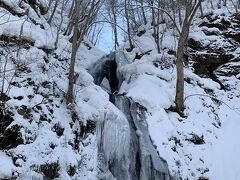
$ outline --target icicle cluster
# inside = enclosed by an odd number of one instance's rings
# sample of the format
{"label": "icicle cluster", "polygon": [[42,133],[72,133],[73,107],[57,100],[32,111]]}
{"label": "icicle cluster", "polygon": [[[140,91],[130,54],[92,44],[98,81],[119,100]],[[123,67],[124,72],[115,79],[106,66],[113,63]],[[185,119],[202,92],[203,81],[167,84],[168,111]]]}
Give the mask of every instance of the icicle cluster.
{"label": "icicle cluster", "polygon": [[114,112],[106,112],[104,115],[104,121],[98,123],[97,126],[97,134],[98,140],[99,150],[103,152],[105,156],[107,162],[110,162],[114,160],[120,160],[123,158],[128,156],[129,148],[130,136],[130,132],[129,125],[127,120],[121,112],[120,111],[118,115]]}

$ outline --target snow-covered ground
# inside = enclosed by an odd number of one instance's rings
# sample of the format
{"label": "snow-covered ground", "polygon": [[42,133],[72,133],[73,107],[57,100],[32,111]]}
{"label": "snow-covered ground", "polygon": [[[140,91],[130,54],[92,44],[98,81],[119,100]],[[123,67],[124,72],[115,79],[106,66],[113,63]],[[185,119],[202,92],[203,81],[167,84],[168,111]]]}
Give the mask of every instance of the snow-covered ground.
{"label": "snow-covered ground", "polygon": [[[210,179],[224,180],[229,179],[236,180],[240,179],[240,158],[239,154],[240,150],[240,144],[238,140],[238,137],[240,137],[240,114],[229,110],[229,108],[224,107],[220,109],[223,112],[229,112],[226,117],[221,119],[223,123],[221,124],[223,124],[219,133],[218,134],[218,139],[214,142],[213,143],[211,149],[206,152],[207,154],[207,160],[210,166],[209,166],[211,170],[210,173]],[[238,101],[237,105],[239,105],[239,98]],[[229,102],[232,104],[234,103]]]}
{"label": "snow-covered ground", "polygon": [[[128,43],[124,43],[118,50],[124,52],[130,63],[117,68],[124,76],[124,80],[118,94],[124,94],[147,109],[147,119],[150,135],[159,153],[168,163],[172,175],[183,179],[240,180],[240,142],[238,138],[240,134],[240,79],[239,73],[230,76],[220,75],[219,78],[224,85],[228,85],[228,90],[222,90],[217,82],[209,78],[203,78],[196,74],[191,66],[185,68],[185,107],[185,117],[181,117],[169,109],[174,103],[176,75],[176,69],[174,65],[175,57],[169,54],[169,50],[174,50],[177,42],[172,29],[166,30],[163,40],[163,49],[159,55],[156,51],[155,43],[151,35],[152,31],[149,26],[145,26],[146,33],[139,37],[134,37],[136,45],[132,52],[125,52]],[[10,58],[6,66],[8,70],[7,78],[10,82],[14,72],[10,69],[18,67],[17,75],[13,77],[11,89],[6,93],[11,99],[6,103],[8,108],[13,114],[14,120],[8,125],[8,129],[17,125],[20,129],[22,141],[15,146],[2,148],[0,152],[0,179],[15,177],[22,179],[29,179],[34,178],[41,179],[50,171],[59,171],[55,174],[60,179],[70,179],[93,180],[98,178],[97,146],[98,140],[95,133],[95,127],[88,127],[87,132],[77,144],[75,131],[79,132],[79,123],[72,118],[65,102],[65,93],[67,89],[67,77],[71,48],[68,38],[61,35],[57,49],[53,50],[56,28],[49,27],[45,19],[37,17],[32,9],[32,17],[45,26],[44,30],[25,17],[12,16],[1,16],[1,22],[0,35],[15,37],[21,36],[32,42],[27,49],[16,44],[7,49],[2,47],[1,59],[5,59],[7,53]],[[93,78],[88,72],[89,67],[105,54],[85,40],[78,52],[76,70],[79,75],[76,85],[76,110],[81,123],[86,125],[90,122],[100,123],[110,117],[115,117],[113,126],[105,131],[105,139],[110,141],[112,137],[119,140],[112,143],[113,149],[108,152],[108,156],[118,155],[116,147],[120,147],[124,137],[120,135],[123,131],[127,134],[127,129],[121,121],[125,121],[124,115],[109,101],[109,95],[100,87],[94,84]],[[225,49],[230,46],[224,38],[216,35],[208,36],[203,32],[204,29],[213,32],[220,32],[215,28],[198,27],[200,22],[198,18],[193,24],[190,37],[201,42],[203,46],[219,47],[223,45]],[[135,59],[136,53],[141,54],[150,51],[139,59]],[[239,61],[230,63],[232,67],[239,66]],[[239,49],[235,49],[234,55],[239,58]],[[231,19],[228,11],[224,11],[227,19]],[[9,88],[6,80],[4,89]],[[220,68],[228,74],[227,68]],[[43,52],[50,48],[53,52]],[[1,7],[1,14],[6,12]],[[215,14],[220,14],[218,9]],[[20,33],[21,26],[24,30]],[[17,9],[20,13],[23,9]],[[114,134],[109,130],[114,130]]]}
{"label": "snow-covered ground", "polygon": [[[120,94],[127,93],[128,96],[148,109],[148,117],[147,119],[151,136],[161,156],[167,160],[171,173],[180,178],[187,179],[205,179],[209,178],[214,180],[223,179],[227,179],[238,180],[240,171],[239,158],[238,154],[240,145],[238,138],[240,130],[240,115],[239,80],[238,75],[228,75],[229,77],[220,74],[219,78],[223,84],[229,86],[228,90],[221,89],[220,84],[213,79],[201,77],[195,74],[193,68],[189,67],[185,69],[185,112],[186,118],[181,117],[176,113],[170,111],[169,108],[174,104],[176,73],[176,69],[172,65],[174,60],[173,56],[167,53],[168,49],[173,49],[175,43],[174,38],[168,38],[167,44],[163,40],[163,46],[168,48],[159,54],[156,53],[153,39],[150,35],[152,30],[148,30],[145,34],[140,37],[135,37],[136,47],[132,52],[124,52],[132,63],[120,68],[120,71],[125,73],[125,79],[120,90]],[[205,48],[209,45],[213,48],[224,46],[228,52],[229,44],[225,39],[220,36],[206,36],[203,32],[204,28],[211,32],[211,28],[203,27],[197,27],[202,21],[195,21],[190,34],[190,37],[200,41]],[[148,51],[152,50],[148,55],[144,55],[141,59],[135,59],[136,53],[140,54]],[[168,30],[165,34],[165,38],[172,37],[172,32]],[[235,64],[232,68],[239,66],[239,60],[229,64]],[[213,16],[223,13],[218,10]],[[232,53],[238,58],[237,50]],[[233,17],[222,16],[229,20]],[[219,70],[224,72],[224,68]],[[227,76],[230,71],[226,71]],[[128,46],[127,42],[124,47]],[[229,12],[223,11],[227,14]]]}

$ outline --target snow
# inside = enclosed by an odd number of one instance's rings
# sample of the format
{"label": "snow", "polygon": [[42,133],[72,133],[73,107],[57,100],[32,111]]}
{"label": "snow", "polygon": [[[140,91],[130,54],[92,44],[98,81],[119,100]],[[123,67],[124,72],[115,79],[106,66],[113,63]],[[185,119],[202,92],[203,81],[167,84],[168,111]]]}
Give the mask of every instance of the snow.
{"label": "snow", "polygon": [[8,178],[12,177],[12,176],[14,173],[16,169],[16,168],[13,163],[11,157],[7,156],[5,153],[0,151],[0,177],[3,178]]}
{"label": "snow", "polygon": [[[189,97],[185,101],[186,108],[185,113],[186,117],[182,118],[177,114],[168,110],[169,107],[174,104],[176,69],[173,67],[168,67],[161,63],[162,68],[153,66],[153,61],[161,62],[162,56],[166,62],[171,60],[171,56],[162,52],[157,55],[155,48],[149,55],[145,55],[139,60],[133,60],[136,53],[140,53],[153,48],[154,41],[150,38],[135,37],[138,44],[142,44],[141,49],[137,47],[131,52],[124,52],[131,63],[120,67],[120,70],[124,75],[122,84],[119,94],[126,93],[128,97],[146,107],[148,111],[147,120],[151,137],[159,152],[161,157],[167,160],[171,174],[186,179],[210,178],[211,179],[231,179],[235,180],[239,179],[239,165],[238,154],[240,145],[236,139],[239,135],[239,113],[235,113],[232,109],[239,108],[239,93],[237,90],[239,86],[239,82],[235,77],[221,78],[233,89],[229,92],[222,91],[219,84],[208,78],[203,78],[196,75],[191,67],[185,68],[184,72],[186,79],[190,79],[190,82],[185,82],[185,97]],[[191,30],[190,37],[202,43],[203,47],[210,45],[214,47],[222,46],[227,48],[232,46],[217,36],[206,36],[202,30],[217,31],[217,29],[204,27],[200,28],[195,26]],[[203,137],[204,144],[195,144],[189,140],[191,139],[193,134],[199,137]],[[166,42],[163,46],[170,49],[174,48],[172,39]],[[216,98],[223,102],[219,104],[215,102]],[[211,90],[212,94],[208,94],[207,90]],[[147,31],[144,36],[149,36]],[[231,66],[234,66],[234,62],[231,62]],[[151,44],[150,48],[146,45]],[[171,36],[167,34],[166,37]],[[122,49],[128,45],[125,45]]]}
{"label": "snow", "polygon": [[223,125],[218,135],[218,139],[212,145],[211,149],[208,150],[208,154],[207,158],[209,165],[212,169],[210,173],[210,179],[214,179],[223,180],[227,179],[238,180],[240,177],[240,159],[239,155],[240,149],[240,145],[237,139],[240,135],[240,122],[239,124],[240,114],[238,109],[239,107],[239,98],[226,103],[232,106],[231,107],[237,110],[233,110],[226,106],[222,106],[220,110],[222,112],[226,112],[226,114],[222,114],[221,119]]}
{"label": "snow", "polygon": [[47,1],[49,0],[38,0],[38,1],[42,6],[47,7],[49,2]]}
{"label": "snow", "polygon": [[[1,11],[2,16],[0,21],[1,27],[0,31],[0,35],[3,35],[11,37],[15,37],[24,39],[35,42],[35,47],[42,48],[53,49],[54,47],[54,43],[56,38],[55,36],[54,29],[50,29],[50,28],[45,30],[41,29],[39,25],[34,25],[34,24],[30,22],[29,17],[25,16],[21,17],[17,17],[10,14],[6,15],[2,12]],[[30,17],[34,15],[29,15]]]}
{"label": "snow", "polygon": [[[49,56],[43,51],[39,47],[37,43],[29,49],[20,48],[19,53],[18,62],[25,65],[30,71],[19,71],[17,76],[12,80],[20,85],[12,85],[8,95],[12,98],[8,102],[8,106],[13,108],[14,120],[8,127],[9,129],[15,125],[21,126],[20,130],[24,143],[19,145],[15,148],[8,150],[12,157],[16,158],[16,163],[18,167],[14,165],[10,166],[10,161],[1,161],[8,157],[1,154],[0,160],[0,164],[4,163],[9,164],[9,168],[4,169],[0,165],[0,178],[5,178],[12,177],[12,170],[17,171],[19,179],[27,179],[31,178],[44,179],[41,170],[41,166],[46,164],[59,163],[59,179],[69,179],[73,178],[82,179],[94,179],[97,175],[97,150],[96,135],[90,135],[83,138],[79,145],[80,152],[74,149],[74,127],[78,128],[77,124],[71,128],[72,119],[66,107],[65,102],[62,102],[63,97],[62,92],[67,90],[67,71],[68,61],[61,61],[58,59],[70,59],[70,50],[71,44],[64,38],[59,40],[60,44],[55,54]],[[77,64],[77,71],[80,75],[76,86],[79,91],[77,106],[77,110],[82,108],[82,111],[78,111],[79,116],[84,124],[88,120],[95,120],[95,115],[104,114],[107,110],[105,103],[110,104],[108,100],[108,95],[99,87],[93,84],[93,78],[87,72],[83,65],[85,60],[89,65],[101,57],[103,53],[94,47],[90,50],[82,44],[79,51],[79,58]],[[18,113],[18,109],[24,105],[30,109],[30,119],[24,117]],[[37,36],[38,31],[35,32],[36,41],[44,41],[45,33],[49,31],[36,28],[40,31],[44,33]],[[75,167],[76,172],[72,178],[67,172],[70,165]],[[65,129],[62,135],[57,135],[55,128],[56,124]],[[13,47],[9,57],[16,57],[16,51]],[[5,33],[11,27],[7,25],[0,29]],[[7,69],[11,69],[15,67],[10,59]],[[9,71],[6,77],[10,80],[14,71]],[[13,27],[10,35],[17,35]],[[28,29],[30,34],[30,31],[34,30],[35,25],[30,24],[32,29]],[[88,96],[93,98],[91,102],[87,103]],[[54,41],[54,37],[50,36],[48,41]],[[22,96],[24,98],[20,100],[13,98]],[[99,99],[98,104],[94,100],[95,96]],[[25,34],[27,38],[32,35]],[[55,87],[51,88],[54,81]],[[20,24],[16,24],[18,30]],[[48,64],[44,61],[48,58]],[[5,89],[9,86],[5,83]],[[58,93],[58,98],[54,96]],[[45,121],[40,119],[45,117]],[[34,106],[39,103],[38,107]],[[103,98],[106,101],[102,102]]]}
{"label": "snow", "polygon": [[15,1],[17,0],[1,0],[2,2],[3,3],[9,7],[11,7],[15,10],[14,11],[20,14],[23,14],[25,11],[19,7],[17,3],[19,3]]}
{"label": "snow", "polygon": [[36,26],[33,25],[27,22],[24,22],[24,20],[19,20],[10,18],[10,21],[13,21],[2,25],[5,27],[1,28],[0,34],[12,37],[17,36],[15,37],[20,37],[20,27],[23,23],[23,31],[21,37],[24,38],[28,39],[35,42],[35,46],[41,48],[49,47],[47,48],[52,49],[53,49],[54,42],[51,40],[54,39],[52,34],[51,31],[45,31]]}
{"label": "snow", "polygon": [[[203,33],[205,32],[199,31],[199,28],[197,28],[195,29],[194,30],[190,32],[189,37],[190,38],[192,38],[197,41],[201,42],[201,43],[204,47],[210,44],[211,42],[209,38]],[[216,40],[217,38],[217,36],[213,36],[212,35],[211,40]]]}
{"label": "snow", "polygon": [[[129,90],[127,95],[133,98],[135,102],[141,102],[141,104],[150,109],[167,108],[171,105],[173,100],[172,99],[174,93],[173,91],[167,92],[161,90],[164,88],[168,89],[169,84],[165,83],[163,82],[165,81],[160,81],[158,77],[156,77],[148,75],[140,75],[135,82],[131,84],[131,89]],[[144,87],[141,86],[144,84]]]}
{"label": "snow", "polygon": [[[128,156],[129,142],[130,137],[129,126],[125,115],[110,102],[108,93],[94,83],[94,79],[88,72],[89,68],[101,58],[104,54],[90,43],[87,39],[83,39],[91,48],[82,44],[77,55],[76,73],[79,75],[75,85],[76,111],[82,124],[86,125],[89,120],[95,122],[97,127],[96,133],[88,133],[83,135],[78,150],[74,148],[75,130],[79,129],[79,122],[73,122],[70,113],[65,104],[65,95],[68,79],[67,75],[71,50],[71,45],[66,37],[60,35],[58,48],[51,54],[46,54],[42,49],[54,49],[56,29],[45,24],[46,20],[37,16],[35,10],[31,9],[28,15],[44,26],[45,30],[32,22],[26,16],[18,17],[12,15],[2,16],[1,21],[0,35],[6,35],[12,37],[20,37],[20,29],[23,24],[22,37],[34,43],[29,49],[20,48],[18,62],[25,65],[31,71],[23,70],[12,80],[20,86],[13,85],[8,93],[11,98],[7,103],[14,114],[14,120],[7,128],[19,125],[24,143],[8,150],[0,151],[0,179],[9,178],[16,174],[22,179],[44,179],[43,174],[40,170],[41,165],[59,162],[59,179],[98,179],[98,149],[103,149],[106,160],[110,162],[114,159],[120,160]],[[116,51],[116,56],[122,58],[118,63],[118,73],[123,75],[119,94],[124,94],[133,101],[138,103],[147,109],[146,119],[150,136],[160,155],[167,161],[171,174],[190,180],[194,180],[203,177],[213,180],[240,180],[240,143],[236,138],[240,137],[239,104],[240,73],[229,77],[220,75],[219,79],[231,89],[223,92],[218,83],[208,78],[203,78],[195,74],[190,66],[184,69],[185,78],[191,79],[185,85],[185,113],[186,117],[181,117],[176,113],[169,110],[174,103],[176,76],[176,69],[173,65],[175,58],[167,53],[168,49],[175,50],[177,37],[171,30],[164,31],[162,49],[161,53],[157,53],[151,29],[147,27],[142,27],[148,31],[140,37],[134,37],[135,47],[131,53],[124,50],[129,44],[125,43]],[[194,22],[189,37],[201,42],[203,46],[230,47],[230,43],[216,35],[208,36],[204,34],[204,30],[211,32],[219,32],[218,28],[196,27],[196,23],[200,23],[198,19]],[[30,109],[31,118],[26,120],[17,110],[24,105]],[[203,137],[204,143],[196,144],[191,141],[193,135]],[[237,67],[239,62],[232,62],[226,67],[222,67],[219,71],[228,72],[228,66]],[[70,165],[76,167],[76,173],[71,177],[67,172]],[[16,47],[10,47],[9,56],[16,57],[17,52]],[[56,124],[65,129],[60,136],[55,129]],[[152,50],[140,59],[134,59],[136,53],[140,54]],[[10,70],[16,66],[10,59],[6,68]],[[28,5],[24,4],[22,8],[18,7],[16,11],[23,12]],[[8,81],[12,77],[13,71],[8,71],[7,76]],[[14,7],[17,1],[4,1]],[[239,56],[239,48],[234,51],[234,55]],[[42,87],[44,82],[50,83],[49,87]],[[136,131],[137,136],[143,137],[143,133]],[[46,4],[46,0],[39,0],[42,4]],[[221,14],[220,10],[216,10],[216,14]],[[15,98],[22,96],[22,101]],[[9,86],[6,82],[4,90]],[[38,103],[39,107],[33,107]]]}

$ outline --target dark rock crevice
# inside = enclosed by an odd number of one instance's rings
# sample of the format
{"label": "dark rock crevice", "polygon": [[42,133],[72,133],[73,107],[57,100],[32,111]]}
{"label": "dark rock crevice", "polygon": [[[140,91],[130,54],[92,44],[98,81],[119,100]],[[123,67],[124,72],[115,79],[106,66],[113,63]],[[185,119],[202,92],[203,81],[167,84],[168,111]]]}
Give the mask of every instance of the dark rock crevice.
{"label": "dark rock crevice", "polygon": [[219,80],[217,75],[215,73],[216,70],[223,65],[227,63],[232,59],[235,57],[231,54],[216,54],[210,53],[208,54],[193,54],[191,57],[191,58],[194,62],[193,67],[195,69],[195,73],[201,76],[205,76],[210,78],[214,81],[220,85],[220,87],[222,90],[226,90],[226,88],[223,83]]}

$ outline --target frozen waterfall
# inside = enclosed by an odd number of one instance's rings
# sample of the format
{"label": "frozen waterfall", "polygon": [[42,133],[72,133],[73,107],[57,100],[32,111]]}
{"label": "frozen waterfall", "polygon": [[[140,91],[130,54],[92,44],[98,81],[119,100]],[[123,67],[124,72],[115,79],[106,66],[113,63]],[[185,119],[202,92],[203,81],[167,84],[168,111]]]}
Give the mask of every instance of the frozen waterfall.
{"label": "frozen waterfall", "polygon": [[95,63],[90,70],[96,84],[100,86],[104,78],[108,79],[111,90],[109,93],[111,102],[118,108],[119,113],[112,113],[106,114],[103,121],[97,125],[97,130],[99,149],[99,159],[100,179],[132,180],[169,180],[171,179],[166,161],[160,157],[157,151],[153,145],[148,131],[148,127],[145,116],[146,112],[145,108],[124,95],[119,95],[116,93],[124,80],[124,76],[117,68],[125,65],[129,63],[126,57],[122,51],[117,51],[105,56]]}

